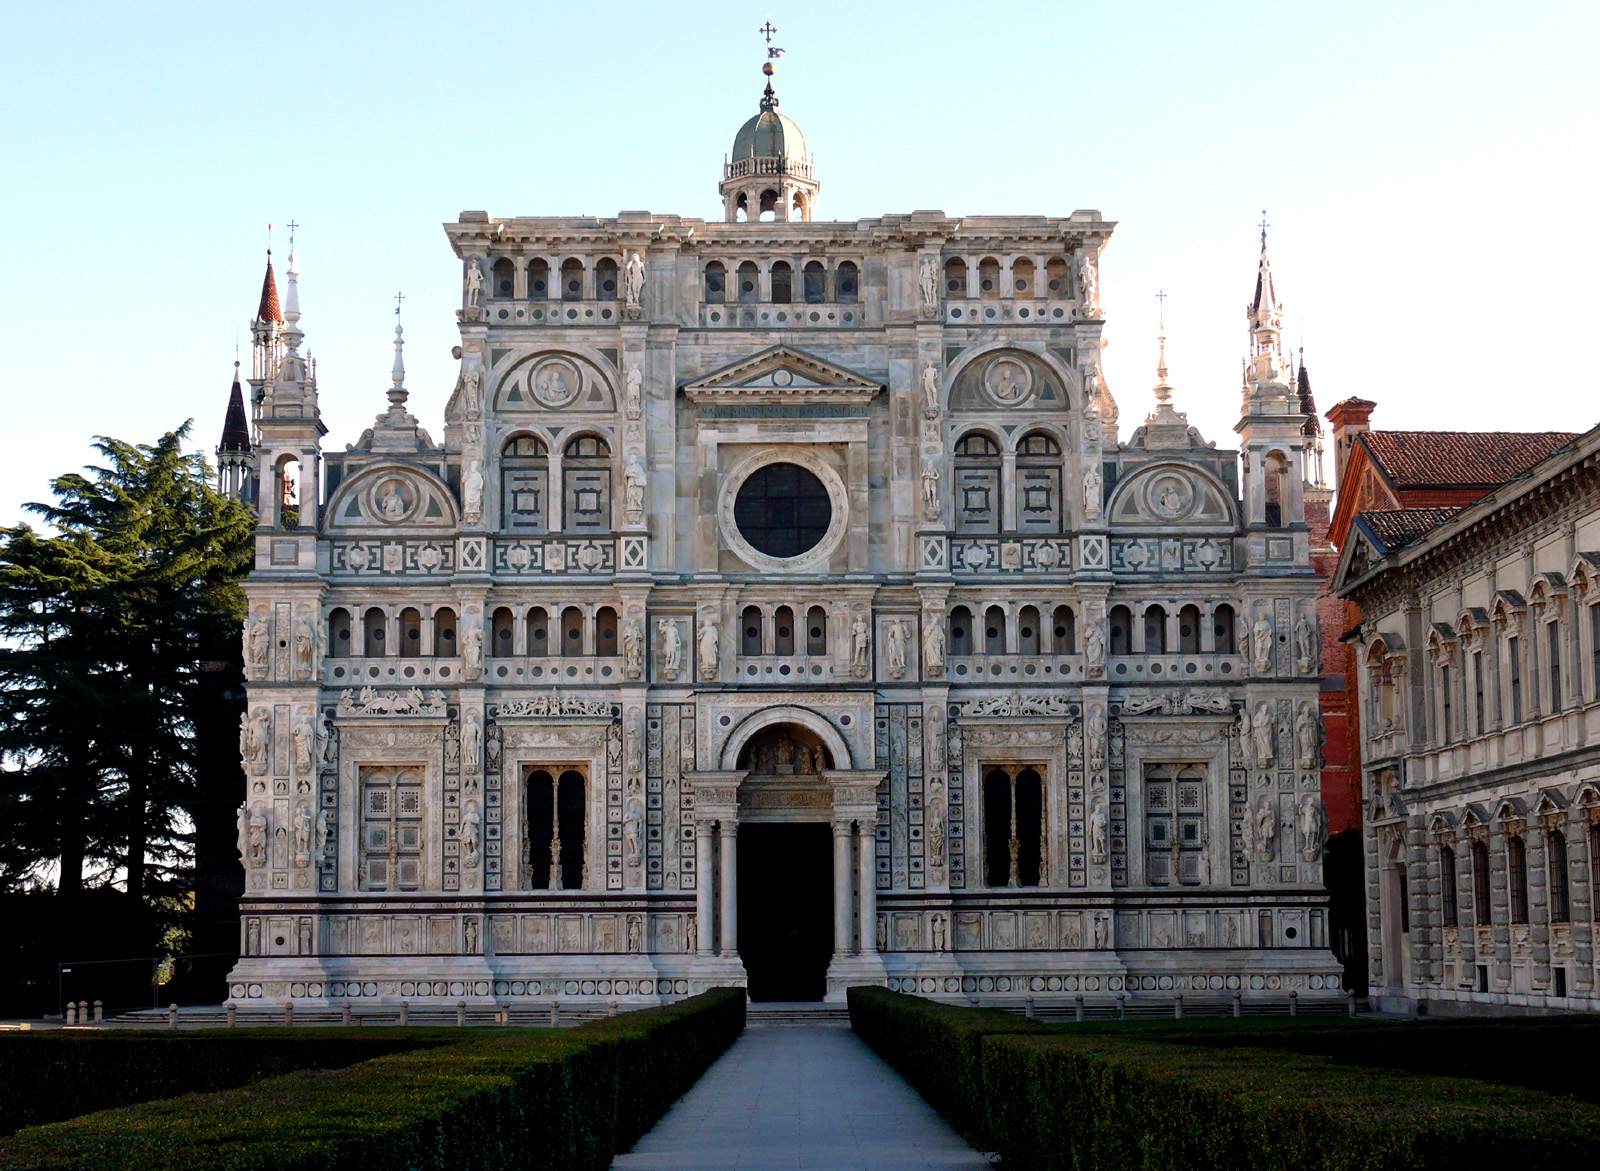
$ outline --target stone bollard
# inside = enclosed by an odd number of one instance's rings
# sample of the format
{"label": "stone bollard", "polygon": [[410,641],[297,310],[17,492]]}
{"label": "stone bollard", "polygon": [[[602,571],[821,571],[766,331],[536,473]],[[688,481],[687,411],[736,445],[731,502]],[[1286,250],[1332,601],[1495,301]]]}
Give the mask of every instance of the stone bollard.
{"label": "stone bollard", "polygon": [[559,1002],[553,999],[550,1004],[549,1013],[549,1026],[554,1027],[559,1027]]}
{"label": "stone bollard", "polygon": [[167,1016],[167,1021],[169,1029],[176,1029],[178,1022],[178,1007],[176,1004],[168,1005]]}
{"label": "stone bollard", "polygon": [[285,1027],[293,1027],[295,1023],[295,1010],[292,1000],[286,1000],[283,1012],[283,1023]]}
{"label": "stone bollard", "polygon": [[1085,1001],[1082,993],[1075,996],[1075,1022],[1082,1023],[1085,1019]]}
{"label": "stone bollard", "polygon": [[1036,1019],[1034,998],[1030,996],[1025,999],[1024,1008],[1024,1012],[1025,1018],[1031,1021]]}
{"label": "stone bollard", "polygon": [[508,1006],[500,1005],[497,1011],[497,1020],[500,1025],[505,1026],[510,1026],[510,1011]]}
{"label": "stone bollard", "polygon": [[1354,990],[1347,991],[1347,1015],[1352,1018],[1356,1017],[1357,1013],[1357,999]]}
{"label": "stone bollard", "polygon": [[1296,990],[1291,990],[1289,994],[1289,1014],[1292,1018],[1297,1016],[1298,998],[1298,994]]}
{"label": "stone bollard", "polygon": [[233,1004],[226,1005],[226,1013],[227,1027],[232,1028],[237,1027],[237,1006]]}
{"label": "stone bollard", "polygon": [[96,999],[93,1003],[93,1021],[96,1026],[102,1026],[104,1023],[103,1002]]}
{"label": "stone bollard", "polygon": [[458,1001],[456,1008],[456,1023],[457,1027],[465,1027],[466,1023],[466,1005],[465,1001]]}
{"label": "stone bollard", "polygon": [[409,1005],[407,1001],[402,1000],[399,1005],[398,1025],[403,1026],[409,1026]]}
{"label": "stone bollard", "polygon": [[65,1005],[64,1010],[64,1025],[70,1027],[76,1026],[77,1022],[77,1011],[75,1002],[68,1001]]}
{"label": "stone bollard", "polygon": [[1126,994],[1120,991],[1117,995],[1117,1019],[1122,1020],[1126,1019]]}
{"label": "stone bollard", "polygon": [[341,1025],[348,1027],[352,1025],[353,1021],[352,1007],[348,1003],[341,1005]]}
{"label": "stone bollard", "polygon": [[1176,996],[1174,1004],[1174,1018],[1180,1020],[1184,1019],[1184,1003],[1183,996],[1180,994]]}
{"label": "stone bollard", "polygon": [[1234,1018],[1238,1018],[1242,1016],[1242,993],[1235,990],[1232,1000],[1232,1014]]}
{"label": "stone bollard", "polygon": [[89,1003],[81,999],[78,1003],[78,1016],[80,1025],[87,1027],[90,1023]]}

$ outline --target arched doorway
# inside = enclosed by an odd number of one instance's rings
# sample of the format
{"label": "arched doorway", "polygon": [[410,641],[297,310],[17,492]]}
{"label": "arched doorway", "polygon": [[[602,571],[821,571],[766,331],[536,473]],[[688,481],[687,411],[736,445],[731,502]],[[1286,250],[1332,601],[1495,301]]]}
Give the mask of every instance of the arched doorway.
{"label": "arched doorway", "polygon": [[737,857],[738,950],[747,974],[749,994],[754,1001],[820,1000],[825,995],[827,966],[834,952],[832,845],[829,826],[830,792],[820,772],[835,767],[830,750],[814,732],[795,724],[781,724],[758,730],[739,750],[738,767],[749,774],[741,784]]}

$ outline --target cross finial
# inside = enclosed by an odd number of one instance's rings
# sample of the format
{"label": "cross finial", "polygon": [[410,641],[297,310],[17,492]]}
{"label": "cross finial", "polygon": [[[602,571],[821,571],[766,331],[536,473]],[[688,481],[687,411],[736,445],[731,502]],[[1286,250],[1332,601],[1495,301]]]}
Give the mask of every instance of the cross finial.
{"label": "cross finial", "polygon": [[1159,306],[1158,310],[1160,327],[1164,333],[1164,303],[1168,296],[1163,288],[1155,294]]}
{"label": "cross finial", "polygon": [[1266,233],[1269,226],[1270,226],[1267,215],[1267,210],[1263,209],[1260,225],[1262,250],[1265,251],[1266,243]]}
{"label": "cross finial", "polygon": [[396,308],[394,312],[398,318],[400,314],[402,304],[405,298],[403,291],[398,291],[395,295]]}
{"label": "cross finial", "polygon": [[294,244],[294,233],[300,225],[292,220],[285,224],[290,233],[290,245],[292,251]]}
{"label": "cross finial", "polygon": [[774,34],[779,30],[768,19],[757,31],[763,35],[767,46],[770,48]]}
{"label": "cross finial", "polygon": [[267,252],[270,258],[271,253],[271,244],[273,225],[269,220],[266,224]]}

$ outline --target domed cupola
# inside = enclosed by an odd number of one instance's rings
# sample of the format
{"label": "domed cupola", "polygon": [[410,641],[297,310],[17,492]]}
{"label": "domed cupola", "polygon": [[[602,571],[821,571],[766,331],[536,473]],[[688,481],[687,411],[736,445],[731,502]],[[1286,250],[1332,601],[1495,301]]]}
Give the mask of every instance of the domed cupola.
{"label": "domed cupola", "polygon": [[743,124],[736,135],[731,153],[724,162],[724,177],[719,186],[727,221],[771,219],[778,221],[809,221],[813,219],[814,202],[820,188],[801,130],[793,120],[781,112],[771,79],[775,68],[771,60],[783,52],[768,46],[769,59],[762,67],[767,80],[757,113]]}

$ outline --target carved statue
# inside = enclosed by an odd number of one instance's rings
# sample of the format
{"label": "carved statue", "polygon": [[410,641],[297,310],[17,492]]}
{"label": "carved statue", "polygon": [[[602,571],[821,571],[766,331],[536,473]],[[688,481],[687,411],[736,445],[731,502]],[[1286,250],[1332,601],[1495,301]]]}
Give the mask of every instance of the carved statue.
{"label": "carved statue", "polygon": [[1325,831],[1325,813],[1322,801],[1317,795],[1307,793],[1300,798],[1297,814],[1301,857],[1304,862],[1315,863],[1321,856]]}
{"label": "carved statue", "polygon": [[482,270],[476,258],[470,256],[464,260],[465,302],[465,308],[479,308],[483,279]]}
{"label": "carved statue", "polygon": [[1085,731],[1087,750],[1091,770],[1098,772],[1104,769],[1106,760],[1106,740],[1108,728],[1104,708],[1096,702],[1091,708]]}
{"label": "carved statue", "polygon": [[629,954],[637,954],[642,952],[642,920],[637,916],[630,916],[627,921],[626,934],[626,949]]}
{"label": "carved statue", "polygon": [[308,774],[313,770],[314,732],[310,719],[306,718],[295,723],[291,733],[291,738],[296,770],[302,774]]}
{"label": "carved statue", "polygon": [[309,805],[301,804],[297,809],[295,815],[294,838],[295,851],[298,865],[306,865],[310,862],[314,825]]}
{"label": "carved statue", "polygon": [[947,949],[947,936],[946,917],[941,913],[934,913],[931,917],[931,930],[933,951],[942,952]]}
{"label": "carved statue", "polygon": [[1091,861],[1096,864],[1104,864],[1107,860],[1107,836],[1108,818],[1106,806],[1103,800],[1096,799],[1090,814],[1089,831]]}
{"label": "carved statue", "polygon": [[932,675],[941,673],[944,666],[945,642],[944,628],[939,616],[925,616],[923,643],[923,665],[926,673]]}
{"label": "carved statue", "polygon": [[1257,615],[1252,627],[1250,641],[1254,669],[1257,674],[1269,674],[1272,670],[1273,630],[1271,621],[1263,611]]}
{"label": "carved statue", "polygon": [[625,376],[625,412],[627,419],[640,419],[642,412],[642,372],[638,366],[630,366]]}
{"label": "carved statue", "polygon": [[469,774],[476,774],[482,766],[482,717],[476,708],[469,708],[463,713],[461,733],[463,771]]}
{"label": "carved statue", "polygon": [[483,635],[477,624],[479,620],[475,615],[469,615],[469,621],[460,638],[460,647],[463,663],[463,671],[467,678],[474,679],[480,675],[483,667]]}
{"label": "carved statue", "polygon": [[941,511],[940,488],[939,489],[940,474],[936,466],[931,463],[925,466],[921,476],[922,483],[924,518],[929,521],[938,521]]}
{"label": "carved statue", "polygon": [[389,521],[398,521],[404,518],[407,508],[407,503],[398,481],[392,481],[384,485],[378,496],[378,506],[383,518]]}
{"label": "carved statue", "polygon": [[1109,913],[1097,912],[1094,917],[1093,930],[1093,948],[1099,950],[1103,950],[1111,947],[1111,923]]}
{"label": "carved statue", "polygon": [[919,263],[918,283],[923,315],[930,318],[937,312],[938,300],[938,268],[933,258],[924,256]]}
{"label": "carved statue", "polygon": [[1097,669],[1104,667],[1106,646],[1104,632],[1101,620],[1097,617],[1091,617],[1086,620],[1084,634],[1086,663],[1089,667]]}
{"label": "carved statue", "polygon": [[923,415],[929,419],[937,419],[940,414],[940,398],[939,371],[933,363],[924,364],[921,375],[921,383],[923,398]]}
{"label": "carved statue", "polygon": [[1258,805],[1255,814],[1255,843],[1258,858],[1264,862],[1274,861],[1278,828],[1278,816],[1275,804],[1270,797],[1263,797]]}
{"label": "carved statue", "polygon": [[241,740],[241,754],[251,773],[265,773],[271,733],[271,717],[266,708],[259,707],[242,717]]}
{"label": "carved statue", "polygon": [[719,668],[718,655],[719,625],[715,618],[708,615],[701,620],[698,636],[697,648],[698,652],[698,668],[701,679],[715,679]]}
{"label": "carved statue", "polygon": [[1098,466],[1091,466],[1085,472],[1083,477],[1084,511],[1085,518],[1089,520],[1099,520],[1102,510],[1102,475]]}
{"label": "carved statue", "polygon": [[631,680],[641,678],[644,666],[644,633],[642,621],[631,617],[624,625],[622,635],[624,666],[624,675]]}
{"label": "carved statue", "polygon": [[294,638],[294,656],[297,669],[302,673],[308,673],[312,670],[313,656],[317,641],[316,634],[317,624],[314,617],[308,614],[303,616],[296,624]]}
{"label": "carved statue", "polygon": [[625,260],[623,276],[624,297],[625,303],[638,305],[641,301],[645,278],[645,265],[641,255],[637,250],[630,250]]}
{"label": "carved statue", "polygon": [[1264,700],[1256,708],[1252,723],[1253,745],[1256,767],[1262,769],[1271,768],[1275,757],[1275,721],[1270,704]]}
{"label": "carved statue", "polygon": [[1296,652],[1296,662],[1297,672],[1304,675],[1312,672],[1315,665],[1314,642],[1314,632],[1312,624],[1302,615],[1296,623],[1294,632]]}
{"label": "carved statue", "polygon": [[624,468],[625,508],[631,519],[643,515],[646,481],[646,473],[642,459],[636,451],[628,455]]}
{"label": "carved statue", "polygon": [[327,808],[323,808],[318,811],[316,819],[315,838],[316,857],[319,861],[327,858],[332,835],[331,814]]}
{"label": "carved statue", "polygon": [[465,916],[463,920],[463,930],[464,950],[469,954],[479,954],[479,930],[476,918],[471,916]]}
{"label": "carved statue", "polygon": [[1090,420],[1098,420],[1100,416],[1100,379],[1097,364],[1091,363],[1085,367],[1082,375],[1085,417]]}
{"label": "carved statue", "polygon": [[467,469],[463,479],[463,505],[464,519],[469,523],[477,521],[481,517],[485,484],[483,471],[478,460],[474,458],[467,461]]}
{"label": "carved statue", "polygon": [[1083,317],[1093,317],[1098,315],[1097,267],[1092,253],[1087,249],[1080,249],[1076,255],[1076,271],[1079,307],[1079,315]]}
{"label": "carved statue", "polygon": [[936,776],[930,779],[927,798],[927,825],[926,832],[930,865],[940,868],[944,866],[945,860],[947,817],[943,782]]}
{"label": "carved statue", "polygon": [[268,837],[268,822],[266,809],[259,805],[250,810],[247,829],[247,847],[246,856],[248,864],[253,867],[261,867],[267,863]]}
{"label": "carved statue", "polygon": [[1238,721],[1238,729],[1241,757],[1248,761],[1253,761],[1253,726],[1250,712],[1247,703],[1241,706]]}
{"label": "carved statue", "polygon": [[475,419],[481,415],[482,406],[481,393],[482,371],[476,362],[470,362],[463,360],[461,377],[463,390],[462,398],[466,418]]}
{"label": "carved statue", "polygon": [[1318,715],[1313,704],[1307,701],[1300,704],[1295,723],[1295,738],[1299,768],[1312,769],[1317,766],[1320,738],[1318,724]]}
{"label": "carved statue", "polygon": [[326,770],[335,767],[337,760],[337,732],[330,717],[324,715],[319,723],[318,736],[318,754],[321,768]]}
{"label": "carved statue", "polygon": [[678,623],[672,619],[658,619],[657,627],[659,668],[661,676],[668,680],[676,680],[681,669],[682,647],[682,639]]}
{"label": "carved statue", "polygon": [[625,862],[628,867],[635,868],[642,866],[644,858],[644,828],[645,814],[643,803],[636,798],[629,803],[624,825]]}
{"label": "carved statue", "polygon": [[257,614],[252,617],[247,626],[247,642],[250,666],[255,674],[259,675],[265,672],[269,646],[269,635],[268,622],[265,616]]}
{"label": "carved statue", "polygon": [[870,630],[866,617],[858,612],[851,622],[851,650],[853,674],[857,677],[864,677],[868,674],[870,655]]}
{"label": "carved statue", "polygon": [[246,932],[247,938],[245,954],[250,955],[261,955],[260,936],[260,919],[250,918],[247,923]]}
{"label": "carved statue", "polygon": [[909,628],[905,622],[897,620],[889,623],[886,641],[886,668],[890,678],[899,679],[904,676],[907,664],[907,645],[909,637]]}
{"label": "carved statue", "polygon": [[477,801],[468,801],[463,812],[460,833],[461,848],[463,865],[473,868],[477,866],[480,844],[480,810]]}

